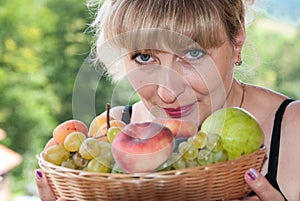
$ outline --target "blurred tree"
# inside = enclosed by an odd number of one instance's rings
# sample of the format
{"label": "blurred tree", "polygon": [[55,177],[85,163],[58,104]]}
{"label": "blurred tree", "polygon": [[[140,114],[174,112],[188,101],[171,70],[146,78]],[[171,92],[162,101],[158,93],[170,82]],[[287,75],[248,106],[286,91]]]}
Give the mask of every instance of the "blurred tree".
{"label": "blurred tree", "polygon": [[[72,98],[73,88],[77,73],[90,50],[90,41],[89,36],[85,31],[91,19],[84,1],[75,2],[70,0],[61,1],[57,0],[1,0],[0,7],[0,80],[0,127],[4,128],[8,134],[4,144],[22,154],[24,161],[22,165],[14,170],[12,174],[15,178],[14,191],[23,191],[28,182],[33,182],[34,170],[37,166],[35,155],[40,152],[47,141],[51,136],[53,128],[63,121],[73,118],[72,107]],[[102,98],[97,101],[95,110],[97,114],[103,111],[105,103],[110,101],[113,85],[99,72],[99,85],[97,89]],[[92,116],[82,120],[88,124]],[[81,83],[87,85],[94,85],[98,83]]]}
{"label": "blurred tree", "polygon": [[290,96],[291,98],[300,99],[299,89],[300,83],[299,77],[300,75],[300,51],[299,47],[300,43],[300,27],[298,27],[276,21],[272,21],[263,15],[258,15],[254,22],[247,30],[247,40],[243,54],[243,58],[245,61],[245,66],[248,67],[246,71],[241,69],[242,73],[239,72],[238,76],[243,80],[259,85],[267,87]]}
{"label": "blurred tree", "polygon": [[[48,78],[44,67],[41,52],[43,48],[42,38],[44,33],[43,28],[38,20],[45,18],[39,11],[44,8],[38,4],[33,11],[30,6],[35,5],[28,1],[17,0],[12,3],[11,1],[1,1],[0,23],[1,29],[0,36],[1,40],[0,47],[0,89],[1,93],[0,102],[0,125],[7,131],[8,135],[4,143],[10,147],[23,155],[24,161],[22,165],[14,171],[14,176],[20,181],[20,185],[16,185],[17,189],[21,187],[28,178],[24,179],[24,175],[32,175],[28,174],[34,166],[34,156],[37,150],[41,150],[43,143],[49,138],[49,134],[56,121],[52,113],[57,110],[55,106],[59,104],[59,100],[52,90],[46,90],[50,87]],[[27,11],[32,10],[32,12]]]}

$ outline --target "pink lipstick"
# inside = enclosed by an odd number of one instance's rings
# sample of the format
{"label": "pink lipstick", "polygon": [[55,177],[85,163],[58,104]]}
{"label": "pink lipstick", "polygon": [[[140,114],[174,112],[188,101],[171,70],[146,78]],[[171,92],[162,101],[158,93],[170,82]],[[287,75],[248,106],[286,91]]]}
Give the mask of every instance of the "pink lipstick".
{"label": "pink lipstick", "polygon": [[186,105],[181,107],[175,108],[164,108],[164,111],[171,117],[175,118],[184,116],[190,113],[191,112],[194,105],[194,103],[192,104]]}

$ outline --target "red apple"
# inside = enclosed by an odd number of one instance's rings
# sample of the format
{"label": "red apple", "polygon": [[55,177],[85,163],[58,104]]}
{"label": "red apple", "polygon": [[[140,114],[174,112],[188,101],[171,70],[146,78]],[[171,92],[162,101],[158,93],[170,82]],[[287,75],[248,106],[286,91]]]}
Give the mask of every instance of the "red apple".
{"label": "red apple", "polygon": [[170,129],[175,137],[179,137],[188,138],[195,135],[196,134],[198,129],[194,123],[190,121],[179,119],[155,119],[154,121],[158,123],[162,124]]}
{"label": "red apple", "polygon": [[114,158],[118,165],[124,172],[131,173],[141,173],[152,172],[156,169],[167,160],[173,151],[174,147],[174,137],[171,131],[166,127],[161,124],[156,123],[152,122],[146,122],[142,123],[133,123],[129,124],[123,128],[121,132],[116,136],[112,144],[112,153]]}

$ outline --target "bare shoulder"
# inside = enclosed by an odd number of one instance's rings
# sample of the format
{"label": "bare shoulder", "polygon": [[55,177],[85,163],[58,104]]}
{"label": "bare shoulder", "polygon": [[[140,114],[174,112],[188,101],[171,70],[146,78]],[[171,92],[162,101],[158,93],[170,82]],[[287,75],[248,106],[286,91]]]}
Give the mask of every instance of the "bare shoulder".
{"label": "bare shoulder", "polygon": [[265,88],[253,85],[248,85],[247,83],[246,88],[245,95],[245,99],[243,107],[249,111],[256,117],[260,124],[264,129],[265,135],[266,133],[269,137],[271,135],[273,124],[274,117],[277,110],[280,105],[287,97],[275,91]]}
{"label": "bare shoulder", "polygon": [[[292,102],[288,105],[288,106],[286,110],[286,118],[290,121],[292,121],[299,122],[300,118],[300,100],[296,100]],[[297,125],[300,126],[300,124]]]}
{"label": "bare shoulder", "polygon": [[300,140],[300,100],[296,100],[298,101],[294,101],[287,106],[282,123],[282,131],[285,137],[292,138]]}
{"label": "bare shoulder", "polygon": [[300,101],[294,101],[288,105],[284,114],[282,123],[281,134],[280,156],[279,173],[279,179],[282,183],[282,190],[286,193],[288,200],[298,200],[300,193],[300,173],[299,169],[300,165],[300,156],[299,158],[300,149]]}
{"label": "bare shoulder", "polygon": [[[246,86],[246,96],[248,93],[248,97],[253,101],[258,101],[255,103],[259,103],[258,102],[262,104],[263,103],[268,105],[272,105],[275,103],[279,104],[284,100],[288,98],[288,97],[278,92],[264,87],[248,84]],[[278,106],[274,106],[276,107]]]}
{"label": "bare shoulder", "polygon": [[282,133],[284,137],[285,138],[290,139],[291,142],[295,142],[297,139],[298,146],[297,146],[300,152],[300,149],[300,105],[300,101],[298,100],[289,104],[286,109],[282,123]]}

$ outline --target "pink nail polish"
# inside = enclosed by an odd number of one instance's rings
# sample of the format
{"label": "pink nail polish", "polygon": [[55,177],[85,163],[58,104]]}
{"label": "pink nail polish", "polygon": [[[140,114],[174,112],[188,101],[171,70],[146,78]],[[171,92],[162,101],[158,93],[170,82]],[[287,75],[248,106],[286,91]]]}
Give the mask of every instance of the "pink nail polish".
{"label": "pink nail polish", "polygon": [[256,179],[258,176],[256,170],[252,168],[251,167],[247,173],[248,178],[252,180],[252,181],[256,180]]}
{"label": "pink nail polish", "polygon": [[39,170],[37,170],[36,173],[36,177],[38,180],[42,179],[43,175],[41,171]]}

